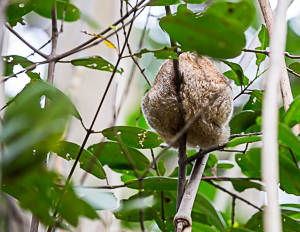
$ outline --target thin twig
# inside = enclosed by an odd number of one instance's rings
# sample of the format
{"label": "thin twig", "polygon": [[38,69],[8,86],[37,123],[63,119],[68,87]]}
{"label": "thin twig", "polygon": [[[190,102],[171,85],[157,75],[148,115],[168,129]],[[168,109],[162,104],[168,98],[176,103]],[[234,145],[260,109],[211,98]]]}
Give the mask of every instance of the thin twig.
{"label": "thin twig", "polygon": [[64,7],[61,21],[60,33],[63,33],[63,26],[65,19],[67,7],[69,6],[69,1],[67,1],[66,4],[65,9]]}
{"label": "thin twig", "polygon": [[236,203],[235,205],[236,197],[233,197],[232,200],[232,214],[231,223],[231,227],[234,227],[235,217],[235,207]]}
{"label": "thin twig", "polygon": [[44,58],[47,59],[48,57],[47,55],[35,48],[29,43],[19,34],[7,23],[5,23],[6,28],[9,30],[16,36],[24,43],[36,53],[37,53]]}
{"label": "thin twig", "polygon": [[[123,28],[121,27],[119,28],[105,37],[104,37],[98,41],[88,46],[80,48],[75,48],[69,51],[52,58],[48,58],[47,60],[35,63],[34,65],[30,66],[23,70],[15,74],[11,74],[11,75],[5,78],[4,78],[2,82],[4,82],[13,77],[15,77],[19,74],[30,71],[34,69],[39,65],[48,63],[54,61],[59,61],[59,60],[78,52],[94,46],[97,45],[102,42],[107,40],[108,38],[117,33],[119,33],[117,32]],[[138,16],[135,16],[127,23],[123,26],[126,26],[133,22],[136,18]],[[143,7],[142,11],[144,9]],[[140,11],[139,13],[141,13]]]}
{"label": "thin twig", "polygon": [[[51,15],[52,13],[52,50],[50,55],[49,56],[50,60],[52,58],[55,58],[56,54],[57,44],[58,38],[57,19],[57,9],[56,2],[54,2],[53,5]],[[55,60],[54,60],[50,62],[49,61],[47,82],[51,84],[53,83],[55,66],[56,62]]]}
{"label": "thin twig", "polygon": [[[121,99],[121,103],[120,103],[118,108],[117,115],[119,115],[121,108],[123,105],[123,103],[127,96],[134,76],[135,75],[136,67],[138,66],[134,65],[133,65],[131,69],[131,70],[126,87],[123,93],[123,95]],[[139,51],[143,46],[145,37],[148,24],[150,12],[150,7],[148,13],[148,14],[144,27],[143,31],[138,48]],[[138,57],[137,61],[137,63],[139,59]]]}
{"label": "thin twig", "polygon": [[225,192],[231,196],[236,198],[237,199],[238,199],[255,208],[261,212],[263,211],[262,209],[256,206],[250,202],[243,198],[238,196],[238,195],[232,193],[224,188],[218,184],[213,182],[214,181],[208,180],[204,180],[208,183],[221,190],[224,192]]}
{"label": "thin twig", "polygon": [[[268,56],[270,55],[270,52],[266,50],[262,50],[248,49],[244,48],[246,49],[243,49],[244,52],[248,52],[259,53],[264,54]],[[300,56],[296,56],[291,54],[287,52],[282,53],[287,57],[293,59],[300,59]]]}
{"label": "thin twig", "polygon": [[[228,142],[220,144],[219,144],[215,146],[202,150],[201,150],[197,153],[194,155],[187,158],[187,162],[191,162],[197,159],[202,157],[203,156],[207,153],[209,153],[213,151],[224,149],[227,146]],[[257,133],[241,134],[234,134],[229,137],[231,138],[242,137],[256,135],[262,135],[262,132],[255,132]]]}
{"label": "thin twig", "polygon": [[288,72],[294,75],[299,78],[300,78],[300,75],[299,74],[295,72],[291,69],[287,67],[288,68],[286,68]]}
{"label": "thin twig", "polygon": [[298,169],[300,169],[299,164],[298,166],[298,162],[294,154],[293,150],[289,147],[283,144],[279,143],[279,145],[288,149],[290,153],[297,168]]}

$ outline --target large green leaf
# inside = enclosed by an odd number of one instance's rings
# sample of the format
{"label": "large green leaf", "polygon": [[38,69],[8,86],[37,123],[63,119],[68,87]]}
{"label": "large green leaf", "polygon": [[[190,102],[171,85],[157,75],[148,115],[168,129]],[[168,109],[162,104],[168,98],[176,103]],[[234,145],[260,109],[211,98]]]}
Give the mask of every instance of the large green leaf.
{"label": "large green leaf", "polygon": [[[261,46],[255,48],[258,50],[266,50],[266,49],[269,45],[269,37],[268,32],[265,26],[265,25],[262,24],[261,29],[258,35],[259,40],[261,44]],[[266,56],[265,54],[257,53],[256,52],[256,57],[257,57],[256,61],[256,65],[259,66],[260,66],[261,62],[263,62],[265,60]]]}
{"label": "large green leaf", "polygon": [[283,123],[289,126],[289,127],[293,127],[295,125],[300,122],[300,96],[297,96],[291,104],[289,108],[286,112],[283,119]]}
{"label": "large green leaf", "polygon": [[[262,212],[258,212],[252,216],[246,224],[245,227],[247,229],[253,230],[258,232],[262,232],[263,230],[263,216]],[[285,232],[291,232],[300,231],[300,224],[296,221],[289,217],[284,214],[281,214],[282,226],[282,231]]]}
{"label": "large green leaf", "polygon": [[241,144],[247,143],[251,143],[259,141],[261,141],[261,136],[259,136],[253,135],[255,136],[251,136],[239,137],[235,138],[229,141],[226,147],[233,147],[237,146]]}
{"label": "large green leaf", "polygon": [[8,76],[12,74],[13,74],[13,67],[16,65],[20,64],[24,69],[34,64],[34,63],[30,61],[24,57],[23,57],[16,55],[12,55],[8,56],[4,56],[2,57],[4,65],[5,72],[4,72],[3,76]]}
{"label": "large green leaf", "polygon": [[223,231],[225,228],[226,224],[221,214],[213,204],[206,196],[199,193],[197,193],[194,205],[193,211],[197,212],[202,213],[208,216],[209,220],[215,227],[221,231]]}
{"label": "large green leaf", "polygon": [[297,167],[295,163],[288,158],[286,157],[286,153],[284,152],[280,152],[279,160],[280,168],[280,188],[286,192],[286,193],[293,194],[299,196],[300,196],[300,172],[299,167]]}
{"label": "large green leaf", "polygon": [[[92,152],[99,160],[103,165],[108,165],[111,169],[115,169],[132,170],[132,167],[126,156],[119,143],[115,142],[102,142],[104,143],[95,144],[89,147],[88,151]],[[130,147],[124,146],[134,163],[136,168],[139,170],[143,170],[147,168],[150,163],[148,159],[139,151]]]}
{"label": "large green leaf", "polygon": [[115,193],[107,192],[102,191],[104,190],[99,189],[95,189],[85,188],[84,186],[80,186],[75,188],[76,193],[80,196],[83,196],[80,198],[84,200],[87,202],[96,210],[102,210],[115,209],[118,205],[118,201],[114,194]]}
{"label": "large green leaf", "polygon": [[245,190],[250,188],[254,188],[258,190],[262,190],[262,185],[258,183],[248,180],[242,179],[231,179],[231,182],[235,190],[239,192],[243,192]]}
{"label": "large green leaf", "polygon": [[139,222],[139,210],[142,209],[144,210],[144,214],[143,217],[144,221],[152,220],[155,216],[156,212],[152,209],[147,206],[144,201],[144,198],[151,196],[153,196],[154,192],[152,191],[144,191],[143,194],[143,198],[141,199],[138,194],[136,194],[125,200],[121,200],[120,203],[120,207],[118,208],[113,212],[116,218],[122,220],[130,222]]}
{"label": "large green leaf", "polygon": [[255,231],[247,229],[239,228],[228,228],[223,232],[255,232]]}
{"label": "large green leaf", "polygon": [[245,154],[236,154],[235,158],[236,162],[241,169],[242,173],[248,177],[255,178],[259,178],[261,177],[260,164],[260,149],[258,148],[254,148],[256,149],[252,149]]}
{"label": "large green leaf", "polygon": [[[73,226],[77,226],[80,215],[93,219],[98,218],[98,216],[91,206],[77,196],[69,185],[64,193],[62,188],[59,188],[56,184],[61,178],[54,173],[44,170],[35,168],[25,173],[13,182],[4,180],[0,190],[6,193],[17,199],[20,203],[21,207],[29,210],[40,219],[43,224],[48,225],[52,225],[54,221],[52,213],[56,208],[56,203],[59,198],[60,200],[60,207],[57,208],[57,213],[65,220]],[[33,202],[38,202],[38,204],[33,204]]]}
{"label": "large green leaf", "polygon": [[[167,191],[176,191],[177,189],[177,185],[178,179],[176,178],[153,176],[155,177],[148,177],[144,178],[142,182],[144,184],[142,185],[144,190],[148,190]],[[135,180],[125,183],[126,186],[130,188],[137,189],[139,189],[139,180]]]}
{"label": "large green leaf", "polygon": [[208,0],[182,0],[185,2],[189,4],[201,4],[207,1]]}
{"label": "large green leaf", "polygon": [[279,123],[279,127],[278,134],[279,142],[284,145],[290,148],[293,152],[296,157],[297,161],[299,161],[300,159],[300,142],[298,138],[294,135],[290,128],[282,123]]}
{"label": "large green leaf", "polygon": [[259,110],[247,110],[239,113],[232,118],[229,124],[231,129],[231,134],[238,134],[243,132],[248,128],[256,124],[256,118],[261,115],[261,111]]}
{"label": "large green leaf", "polygon": [[[80,166],[81,168],[95,176],[100,179],[106,179],[106,174],[100,162],[93,154],[88,151],[84,149],[83,150],[79,160]],[[65,159],[70,160],[74,159],[75,160],[79,152],[80,148],[80,146],[74,143],[69,142],[65,141],[60,141],[58,144],[53,147],[52,151],[56,153],[59,156]]]}
{"label": "large green leaf", "polygon": [[160,20],[160,26],[169,34],[172,39],[180,44],[182,49],[192,51],[196,50],[200,54],[207,55],[212,57],[223,58],[233,58],[240,54],[242,49],[245,45],[245,41],[244,30],[248,27],[254,16],[254,8],[246,1],[242,1],[237,3],[221,2],[217,2],[211,6],[201,15],[194,14],[182,6],[179,7],[176,16],[168,15]]}
{"label": "large green leaf", "polygon": [[282,213],[288,216],[294,217],[295,215],[297,216],[298,214],[298,218],[299,220],[300,212],[300,205],[298,204],[282,204],[280,205],[281,211]]}
{"label": "large green leaf", "polygon": [[11,26],[15,26],[17,21],[21,22],[20,21],[22,16],[26,15],[27,14],[36,8],[37,6],[36,2],[34,0],[30,0],[26,1],[11,1],[11,4],[8,5],[6,9],[6,14],[7,20],[10,24]]}
{"label": "large green leaf", "polygon": [[234,167],[234,162],[233,162],[229,160],[218,160],[217,167],[218,168],[226,169],[230,169]]}
{"label": "large green leaf", "polygon": [[[64,20],[68,22],[71,22],[76,21],[80,18],[81,14],[80,10],[76,6],[72,4],[67,1],[60,0],[56,0],[57,10],[57,19],[62,19],[64,10],[65,10],[65,16]],[[40,1],[37,8],[34,9],[35,12],[44,17],[48,18],[52,18],[51,14],[54,0],[48,0],[46,1]]]}
{"label": "large green leaf", "polygon": [[151,0],[149,6],[166,6],[178,4],[181,2],[178,0]]}
{"label": "large green leaf", "polygon": [[290,64],[289,67],[291,70],[300,75],[300,63],[298,62],[294,62]]}
{"label": "large green leaf", "polygon": [[[115,67],[112,63],[106,60],[100,56],[91,56],[89,57],[85,57],[72,60],[71,61],[72,64],[76,66],[82,66],[93,69],[104,71],[113,72],[113,71]],[[118,67],[116,71],[118,73],[122,73],[123,71],[123,69]]]}
{"label": "large green leaf", "polygon": [[[6,147],[2,161],[2,171],[5,178],[15,178],[34,167],[44,164],[47,154],[58,141],[63,134],[69,118],[71,114],[79,118],[80,117],[74,106],[67,96],[51,85],[39,79],[33,79],[10,103],[5,112],[4,123],[0,137],[1,142],[4,143]],[[44,108],[41,107],[41,97],[46,96],[47,102]]]}
{"label": "large green leaf", "polygon": [[153,132],[145,130],[141,128],[129,126],[116,126],[114,127],[108,128],[102,131],[103,136],[107,137],[109,140],[118,141],[118,137],[125,145],[136,148],[141,149],[155,148],[159,146],[163,141],[163,140],[158,139],[159,135]]}
{"label": "large green leaf", "polygon": [[231,62],[227,62],[229,61],[222,60],[222,62],[223,62],[231,68],[235,75],[229,74],[228,72],[224,73],[226,77],[227,77],[234,80],[236,85],[241,86],[248,85],[249,81],[249,80],[244,74],[243,69],[239,66],[241,65]]}

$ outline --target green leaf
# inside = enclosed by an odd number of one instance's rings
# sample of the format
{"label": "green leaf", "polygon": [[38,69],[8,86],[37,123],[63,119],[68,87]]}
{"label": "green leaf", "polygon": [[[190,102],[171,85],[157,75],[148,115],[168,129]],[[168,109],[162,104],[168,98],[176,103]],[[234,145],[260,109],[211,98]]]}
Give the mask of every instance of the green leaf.
{"label": "green leaf", "polygon": [[[60,200],[60,207],[56,209],[58,214],[69,223],[76,226],[81,215],[92,219],[98,218],[98,216],[91,206],[77,196],[69,185],[65,192],[55,184],[62,178],[53,173],[36,167],[25,173],[13,182],[4,180],[1,187],[1,191],[5,192],[18,200],[21,207],[30,210],[33,214],[39,218],[44,225],[52,225],[54,221],[52,213],[56,208],[56,203],[59,198]],[[38,204],[32,204],[32,202],[38,202]]]}
{"label": "green leaf", "polygon": [[299,161],[300,159],[300,142],[298,138],[299,137],[296,137],[289,127],[283,124],[284,123],[279,123],[278,138],[280,143],[290,148],[294,153],[296,157],[297,161]]}
{"label": "green leaf", "polygon": [[300,63],[298,62],[294,62],[290,64],[289,67],[291,69],[296,73],[300,75]]}
{"label": "green leaf", "polygon": [[65,94],[50,84],[40,79],[40,75],[36,73],[31,72],[27,72],[28,76],[31,78],[31,82],[26,85],[23,90],[12,99],[8,102],[6,103],[6,107],[7,106],[14,102],[18,104],[18,101],[22,101],[22,98],[27,98],[26,94],[32,94],[35,98],[39,98],[43,96],[45,96],[53,102],[56,102],[60,104],[64,104],[65,106],[65,110],[79,120],[82,121],[82,119],[74,104],[71,101]]}
{"label": "green leaf", "polygon": [[[178,59],[178,57],[177,53],[173,50],[177,47],[164,47],[164,48],[156,50],[149,50],[145,48],[140,51],[140,52],[132,54],[133,55],[127,57],[135,56],[141,58],[143,54],[152,53],[153,53],[156,58],[159,59]],[[124,59],[126,57],[125,55]]]}
{"label": "green leaf", "polygon": [[256,149],[252,149],[245,154],[236,154],[235,158],[236,162],[241,169],[242,173],[248,177],[253,178],[259,178],[261,177],[260,164],[260,149],[258,148],[254,148]]}
{"label": "green leaf", "polygon": [[[112,63],[106,60],[100,56],[91,56],[89,57],[85,57],[72,60],[71,59],[71,63],[75,66],[82,66],[93,69],[104,71],[113,72],[113,71],[115,67]],[[116,73],[123,73],[123,69],[118,67],[116,71]]]}
{"label": "green leaf", "polygon": [[102,131],[103,136],[107,137],[110,140],[114,141],[118,141],[117,136],[118,134],[119,139],[126,145],[132,147],[140,149],[144,149],[155,148],[159,146],[163,141],[163,140],[158,139],[159,135],[153,132],[145,130],[141,128],[129,126],[116,126],[114,127],[108,128]]}
{"label": "green leaf", "polygon": [[231,73],[225,72],[224,75],[229,78],[234,80],[236,85],[241,86],[248,85],[249,81],[249,80],[244,74],[243,69],[239,66],[241,65],[231,62],[227,62],[229,61],[222,60],[222,62],[226,64],[231,68],[235,75],[234,75]]}
{"label": "green leaf", "polygon": [[192,231],[195,232],[215,232],[218,230],[216,230],[211,227],[210,226],[198,223],[194,223],[193,221],[192,227]]}
{"label": "green leaf", "polygon": [[[155,176],[153,177],[147,177],[143,179],[142,184],[144,190],[148,190],[167,191],[176,191],[177,189],[177,185],[178,179],[176,178],[165,177],[161,176],[162,177]],[[140,189],[139,186],[139,180],[135,180],[125,183],[126,186],[130,188],[136,189]]]}
{"label": "green leaf", "polygon": [[248,101],[243,108],[243,111],[248,110],[260,110],[262,109],[262,105],[263,91],[256,90],[252,90],[250,93],[250,97]]}
{"label": "green leaf", "polygon": [[147,6],[166,6],[178,4],[181,2],[178,0],[151,0],[149,5]]}
{"label": "green leaf", "polygon": [[261,136],[259,136],[253,135],[255,136],[251,136],[239,137],[235,138],[229,141],[226,147],[233,147],[237,146],[241,144],[247,143],[251,143],[259,141],[261,141]]}
{"label": "green leaf", "polygon": [[245,190],[250,188],[254,188],[260,191],[262,190],[262,185],[258,183],[250,181],[251,180],[239,179],[232,179],[230,180],[235,190],[239,192],[243,192]]}
{"label": "green leaf", "polygon": [[17,23],[20,23],[22,25],[26,25],[26,23],[24,19],[23,18],[19,18],[17,19],[16,19],[8,21],[8,23],[9,23],[11,27],[13,27],[17,25]]}
{"label": "green leaf", "polygon": [[16,55],[11,55],[9,56],[3,56],[2,59],[4,63],[5,71],[3,76],[8,76],[12,74],[13,74],[13,67],[16,65],[20,64],[24,69],[34,64],[34,63],[30,61],[24,57],[23,57]]}
{"label": "green leaf", "polygon": [[256,118],[261,115],[261,111],[259,110],[247,110],[239,113],[232,118],[229,124],[231,129],[231,134],[239,134],[243,132],[248,128],[255,124],[256,124]]}
{"label": "green leaf", "polygon": [[[246,229],[250,229],[258,232],[262,232],[263,230],[263,217],[262,212],[257,212],[259,213],[254,214],[246,224],[245,227]],[[282,226],[282,231],[285,232],[300,231],[300,224],[296,221],[289,217],[283,214],[281,214]]]}
{"label": "green leaf", "polygon": [[232,161],[228,160],[219,160],[217,166],[217,168],[228,169],[230,169],[234,167],[234,163]]}
{"label": "green leaf", "polygon": [[288,158],[287,158],[285,154],[280,153],[279,159],[280,169],[280,188],[289,194],[293,194],[299,196],[300,196],[300,172],[299,167],[296,167],[296,164]]}
{"label": "green leaf", "polygon": [[[1,132],[0,139],[6,146],[2,162],[2,170],[6,178],[15,178],[35,166],[44,165],[47,154],[58,141],[63,134],[69,118],[71,114],[80,118],[79,115],[71,101],[60,91],[51,85],[39,79],[34,79],[9,103],[13,103],[6,108],[4,119],[4,125]],[[41,99],[44,95],[49,100],[44,108],[41,108]]]}
{"label": "green leaf", "polygon": [[[256,48],[258,50],[266,50],[266,49],[269,45],[269,37],[268,32],[265,26],[265,25],[262,24],[261,29],[258,35],[259,40],[261,44],[261,46]],[[265,54],[257,53],[256,52],[256,57],[257,57],[256,61],[256,65],[259,66],[260,66],[261,62],[263,62],[265,60],[266,56]]]}
{"label": "green leaf", "polygon": [[162,160],[158,162],[157,165],[158,170],[161,176],[162,175],[163,176],[164,175],[166,171],[165,164],[164,165],[165,161],[166,160]]}
{"label": "green leaf", "polygon": [[144,221],[152,220],[155,216],[156,212],[151,208],[145,204],[144,199],[154,194],[153,191],[144,191],[143,193],[143,197],[141,200],[138,193],[130,197],[129,199],[120,201],[120,207],[113,212],[116,218],[122,220],[129,222],[139,222],[140,217],[139,212],[140,208],[144,210],[144,214],[143,216]]}
{"label": "green leaf", "polygon": [[237,3],[221,2],[217,2],[209,7],[204,14],[199,16],[186,9],[179,8],[176,15],[168,15],[160,20],[160,27],[167,32],[174,41],[178,42],[181,46],[182,50],[195,51],[199,54],[207,55],[212,57],[223,58],[232,58],[238,56],[241,52],[246,42],[244,34],[244,30],[249,26],[254,16],[254,8],[246,1],[242,1]]}
{"label": "green leaf", "polygon": [[[106,179],[106,174],[100,162],[93,154],[88,151],[84,149],[83,150],[79,160],[80,166],[81,168],[95,176],[100,179]],[[65,159],[70,160],[74,159],[75,160],[79,152],[80,148],[80,146],[74,143],[69,142],[65,141],[60,141],[57,145],[53,147],[52,151],[56,153],[59,156]]]}
{"label": "green leaf", "polygon": [[228,228],[223,232],[255,232],[255,231],[247,229],[237,228]]}
{"label": "green leaf", "polygon": [[[71,22],[76,21],[80,18],[81,14],[80,10],[74,5],[70,3],[67,1],[56,0],[57,12],[57,19],[61,20],[63,15],[64,9],[66,9],[65,13],[65,17],[64,20],[67,22]],[[44,17],[52,19],[51,13],[54,1],[52,0],[49,1],[43,1],[39,3],[37,8],[34,9],[35,12]]]}
{"label": "green leaf", "polygon": [[[119,143],[115,142],[102,142],[102,143],[91,145],[87,150],[93,153],[99,160],[103,165],[108,165],[111,169],[115,169],[132,170],[132,166],[131,166],[122,149]],[[139,151],[130,147],[124,146],[131,157],[135,165],[138,170],[143,170],[147,168],[150,163],[148,159]]]}
{"label": "green leaf", "polygon": [[26,15],[37,7],[37,5],[35,2],[35,1],[30,0],[28,1],[18,1],[17,3],[15,2],[7,6],[6,11],[7,20],[13,28],[14,25],[16,25],[13,23],[20,22],[22,16]]}
{"label": "green leaf", "polygon": [[221,231],[223,231],[225,228],[226,224],[221,214],[213,204],[206,196],[199,193],[197,193],[194,205],[193,211],[197,212],[202,213],[208,216],[209,220],[215,227]]}
{"label": "green leaf", "polygon": [[300,96],[297,96],[291,104],[289,108],[286,112],[283,119],[283,123],[289,126],[289,127],[293,127],[295,125],[300,122]]}
{"label": "green leaf", "polygon": [[189,4],[201,4],[207,1],[208,0],[182,0],[185,2]]}
{"label": "green leaf", "polygon": [[290,216],[299,215],[300,213],[300,205],[298,204],[282,204],[280,205],[281,211],[282,213],[288,216]]}
{"label": "green leaf", "polygon": [[76,187],[75,189],[77,194],[83,197],[80,198],[84,200],[87,202],[96,210],[104,210],[113,209],[117,207],[118,203],[118,201],[114,194],[115,193],[107,192],[103,192],[102,190],[98,189],[88,189],[83,186],[81,187]]}
{"label": "green leaf", "polygon": [[210,154],[207,161],[206,166],[206,168],[213,168],[215,164],[219,163],[218,162],[218,160],[216,156],[217,155],[211,154]]}

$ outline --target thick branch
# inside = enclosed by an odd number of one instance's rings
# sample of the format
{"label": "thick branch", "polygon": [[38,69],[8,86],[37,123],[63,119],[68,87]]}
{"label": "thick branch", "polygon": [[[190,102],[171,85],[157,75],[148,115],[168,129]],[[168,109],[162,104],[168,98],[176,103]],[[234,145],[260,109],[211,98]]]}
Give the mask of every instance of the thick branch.
{"label": "thick branch", "polygon": [[[290,83],[286,69],[286,65],[284,61],[284,57],[282,55],[281,57],[282,61],[281,62],[282,68],[280,71],[281,75],[280,82],[280,87],[282,95],[283,103],[285,111],[287,111],[290,105],[293,101],[293,97]],[[260,4],[265,21],[269,36],[272,42],[272,35],[274,32],[274,18],[272,10],[270,5],[269,0],[259,0],[259,4]],[[295,135],[298,135],[300,132],[300,125],[298,124],[291,128]],[[278,2],[277,11],[279,13],[282,9],[279,8],[279,4]],[[282,23],[286,24],[286,22],[285,18],[282,18]],[[289,0],[285,0],[289,6],[291,1]],[[284,49],[283,52],[281,49],[279,56],[284,53]],[[272,50],[271,48],[271,52],[273,52]]]}
{"label": "thick branch", "polygon": [[[178,210],[182,200],[185,189],[186,175],[187,168],[186,155],[186,136],[184,132],[177,140],[178,144],[178,158],[179,156],[178,163],[179,167],[178,178],[177,200],[177,203],[176,210]],[[177,96],[177,101],[179,105],[179,111],[181,116],[180,119],[178,130],[179,131],[183,128],[185,123],[183,117],[182,109],[181,104],[182,106],[182,101],[180,97],[180,91],[182,79],[181,80],[181,75],[179,69],[179,59],[173,59],[174,80]],[[167,15],[171,14],[170,6],[166,6],[165,9]],[[176,47],[176,43],[173,42],[171,38],[170,39],[172,48],[174,46]],[[175,47],[175,51],[178,55],[178,51]]]}
{"label": "thick branch", "polygon": [[194,163],[193,169],[182,200],[179,208],[177,213],[174,218],[174,223],[177,228],[177,224],[183,224],[182,228],[189,227],[192,225],[191,213],[193,206],[194,202],[198,189],[201,179],[209,154],[206,154],[202,159],[196,160],[195,165]]}
{"label": "thick branch", "polygon": [[282,227],[280,209],[278,203],[278,181],[279,177],[278,152],[278,144],[277,140],[278,130],[278,94],[279,81],[285,110],[287,110],[293,100],[291,89],[287,73],[283,55],[286,41],[286,11],[290,2],[289,0],[279,0],[277,9],[275,23],[273,23],[273,14],[268,0],[259,0],[271,40],[270,53],[270,65],[267,74],[266,89],[263,101],[262,127],[264,132],[263,138],[262,159],[262,175],[265,186],[265,190],[267,193],[268,204],[264,214],[264,231],[269,232],[280,232]]}

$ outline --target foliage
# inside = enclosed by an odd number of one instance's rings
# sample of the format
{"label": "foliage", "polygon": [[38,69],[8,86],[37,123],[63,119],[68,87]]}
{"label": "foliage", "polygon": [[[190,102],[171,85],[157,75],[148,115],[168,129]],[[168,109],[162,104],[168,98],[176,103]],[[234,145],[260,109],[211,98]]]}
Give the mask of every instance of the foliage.
{"label": "foliage", "polygon": [[[136,222],[148,221],[162,231],[174,231],[173,219],[176,211],[178,176],[178,167],[168,167],[167,163],[173,152],[160,153],[163,141],[156,132],[133,125],[111,126],[96,132],[92,128],[85,128],[82,117],[68,96],[53,85],[41,79],[39,74],[31,71],[30,67],[38,64],[25,57],[10,54],[2,57],[4,66],[3,76],[10,77],[14,75],[16,66],[20,65],[31,80],[20,93],[8,101],[1,111],[5,109],[0,138],[2,154],[1,167],[2,183],[1,190],[18,200],[20,207],[30,211],[46,226],[66,227],[67,224],[77,226],[81,217],[100,220],[97,210],[109,210],[129,228],[134,227]],[[217,190],[221,181],[229,181],[236,192],[240,193],[248,190],[262,191],[261,172],[261,133],[249,134],[261,131],[262,104],[264,92],[258,89],[248,89],[259,76],[246,77],[245,72],[239,64],[226,60],[239,56],[246,45],[245,31],[251,24],[255,16],[255,10],[250,1],[216,1],[201,12],[191,11],[188,4],[202,4],[206,0],[151,0],[148,7],[177,5],[176,13],[167,15],[159,19],[159,25],[170,37],[174,44],[148,48],[141,47],[138,51],[123,55],[120,48],[107,40],[107,32],[112,30],[120,35],[121,29],[119,23],[114,24],[102,33],[92,35],[94,40],[101,38],[109,47],[117,50],[119,58],[117,62],[111,62],[99,55],[95,55],[69,60],[66,65],[80,66],[112,74],[110,82],[116,73],[122,74],[124,70],[118,66],[120,59],[129,58],[136,59],[149,54],[157,59],[179,59],[176,50],[195,52],[219,59],[232,69],[224,73],[226,77],[233,80],[243,94],[249,95],[249,99],[236,109],[230,122],[231,134],[236,136],[229,140],[224,149],[234,149],[234,161],[221,159],[216,152],[210,154],[204,172],[205,176],[200,185],[192,211],[193,231],[262,231],[262,212],[257,212],[249,219],[236,224],[231,213],[219,211],[213,200]],[[281,114],[278,124],[280,189],[289,194],[300,196],[300,172],[298,163],[300,159],[300,144],[299,137],[294,135],[291,128],[300,122],[300,97],[297,96],[287,111]],[[33,11],[43,17],[52,19],[52,4],[56,3],[57,19],[72,22],[83,18],[81,10],[68,0],[17,0],[10,1],[6,10],[6,21],[13,27],[19,23],[24,24],[24,16]],[[74,169],[78,163],[82,170],[92,175],[98,180],[107,180],[107,185],[92,189],[94,193],[88,192],[85,186],[75,187],[71,179]],[[299,219],[300,206],[295,204],[281,204],[283,231],[300,231]],[[66,178],[47,168],[46,162],[48,155],[61,157],[73,163],[73,167]],[[81,124],[86,134],[86,140],[80,144],[66,141],[64,134],[68,130],[71,116]],[[269,46],[269,38],[266,27],[262,25],[258,35],[261,45],[255,49],[264,50]],[[118,199],[113,194],[115,188],[123,188],[135,193],[128,198]],[[106,139],[87,147],[86,141],[93,132],[100,134]],[[108,180],[111,173],[118,173],[123,184],[119,185],[109,185]],[[239,168],[242,174],[235,177],[226,177],[226,169]],[[256,64],[258,68],[266,58],[265,54],[256,53]],[[294,62],[288,67],[299,74],[299,62]],[[138,7],[133,8],[121,22],[126,22]],[[189,158],[195,154],[195,150],[187,150]],[[75,53],[86,48],[87,44],[76,49]],[[190,175],[192,167],[188,166],[186,172]],[[128,1],[120,1],[125,5],[130,6]],[[233,198],[238,200],[234,193],[229,192]],[[102,189],[110,189],[108,194]],[[233,219],[234,227],[229,222]],[[60,57],[56,62],[66,57]],[[134,118],[139,115],[134,112]]]}

